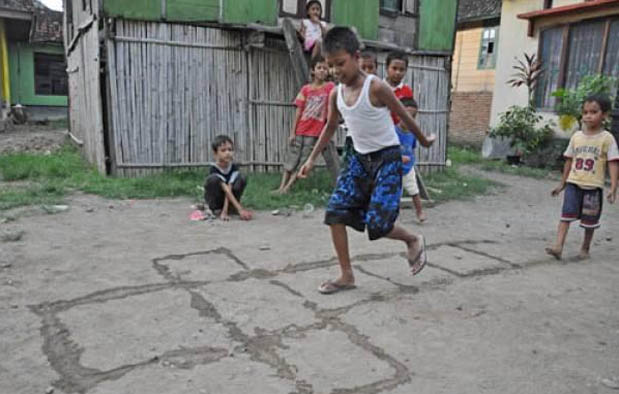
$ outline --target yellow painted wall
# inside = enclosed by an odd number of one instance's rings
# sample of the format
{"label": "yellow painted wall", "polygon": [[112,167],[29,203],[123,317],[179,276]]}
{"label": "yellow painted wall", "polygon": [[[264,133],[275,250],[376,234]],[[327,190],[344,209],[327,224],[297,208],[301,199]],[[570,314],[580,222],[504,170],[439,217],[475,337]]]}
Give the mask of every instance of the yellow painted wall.
{"label": "yellow painted wall", "polygon": [[478,61],[483,29],[482,27],[463,30],[459,30],[456,35],[456,41],[452,67],[452,84],[454,92],[468,92],[491,91],[494,89],[495,75],[494,69],[478,69]]}

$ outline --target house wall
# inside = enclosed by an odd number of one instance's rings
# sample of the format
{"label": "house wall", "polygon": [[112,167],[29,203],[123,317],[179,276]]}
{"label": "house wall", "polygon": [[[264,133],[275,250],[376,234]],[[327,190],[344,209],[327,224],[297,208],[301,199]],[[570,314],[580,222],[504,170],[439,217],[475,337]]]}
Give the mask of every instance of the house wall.
{"label": "house wall", "polygon": [[393,43],[403,48],[414,49],[416,45],[418,18],[411,15],[398,14],[396,15],[389,15],[381,14],[379,17],[378,41]]}
{"label": "house wall", "polygon": [[379,0],[334,0],[331,7],[331,15],[332,23],[338,25],[355,26],[360,36],[366,39],[375,40],[378,38]]}
{"label": "house wall", "polygon": [[11,98],[12,104],[20,104],[28,106],[68,106],[68,96],[37,95],[35,92],[34,67],[34,52],[57,54],[63,54],[63,49],[60,45],[46,44],[34,45],[26,43],[14,43],[9,43],[9,58],[11,89]]}
{"label": "house wall", "polygon": [[478,63],[480,52],[483,27],[473,27],[459,30],[456,35],[455,47],[452,65],[452,102],[450,116],[450,128],[449,132],[450,140],[459,143],[474,145],[480,145],[488,132],[495,77],[495,69],[478,69]]}
{"label": "house wall", "polygon": [[452,79],[453,91],[458,92],[475,92],[479,91],[490,92],[494,89],[495,73],[495,69],[478,69],[478,63],[480,51],[483,28],[479,27],[457,31],[456,40],[452,66]]}
{"label": "house wall", "polygon": [[[528,37],[528,31],[529,21],[516,18],[518,14],[543,9],[543,1],[536,0],[503,1],[501,35],[499,39],[499,58],[497,59],[496,78],[491,116],[491,126],[496,125],[500,113],[505,111],[510,105],[527,105],[527,92],[526,87],[515,89],[507,85],[506,82],[514,72],[513,68],[514,62],[513,57],[516,53],[520,58],[524,52],[537,55],[539,47],[539,35],[542,30],[549,27],[609,15],[615,15],[619,13],[619,7],[591,12],[545,18],[535,22],[533,37]],[[583,2],[578,0],[555,0],[553,8]],[[546,119],[556,121],[557,118],[552,111],[541,112]]]}
{"label": "house wall", "polygon": [[503,1],[501,17],[501,30],[498,47],[499,49],[495,72],[495,85],[492,103],[490,122],[491,126],[497,125],[498,115],[513,105],[526,105],[528,95],[526,87],[514,88],[506,84],[513,74],[514,56],[522,59],[525,52],[529,54],[537,54],[538,48],[538,39],[527,36],[528,21],[516,18],[518,14],[543,9],[543,0],[513,0],[511,1]]}

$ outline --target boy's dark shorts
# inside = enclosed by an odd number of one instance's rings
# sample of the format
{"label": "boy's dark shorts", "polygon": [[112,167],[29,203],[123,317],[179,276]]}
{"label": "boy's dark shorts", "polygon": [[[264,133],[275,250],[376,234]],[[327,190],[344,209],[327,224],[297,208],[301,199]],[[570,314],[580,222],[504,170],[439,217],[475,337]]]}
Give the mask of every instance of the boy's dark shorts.
{"label": "boy's dark shorts", "polygon": [[580,226],[584,228],[599,228],[603,204],[603,191],[601,188],[591,189],[583,189],[574,184],[568,183],[565,190],[563,206],[562,210],[561,221],[570,222],[580,220]]}
{"label": "boy's dark shorts", "polygon": [[369,240],[376,240],[391,232],[399,214],[400,198],[402,190],[402,166],[400,146],[393,146],[365,155],[355,152],[350,156],[347,164],[338,178],[336,187],[328,204],[325,217],[325,225],[344,224],[360,231],[364,231],[367,225]]}

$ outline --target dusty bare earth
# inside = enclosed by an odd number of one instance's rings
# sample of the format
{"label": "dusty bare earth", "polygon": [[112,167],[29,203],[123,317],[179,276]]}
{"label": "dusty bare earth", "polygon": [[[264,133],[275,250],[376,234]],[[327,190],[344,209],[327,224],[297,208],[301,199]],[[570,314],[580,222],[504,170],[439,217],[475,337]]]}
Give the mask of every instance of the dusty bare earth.
{"label": "dusty bare earth", "polygon": [[592,261],[574,262],[582,232],[574,227],[569,237],[565,263],[545,257],[542,247],[553,238],[561,201],[549,198],[550,182],[489,174],[511,187],[473,201],[448,203],[429,210],[430,221],[420,229],[413,221],[410,209],[403,212],[404,225],[424,232],[430,245],[430,264],[419,277],[408,277],[402,245],[389,241],[368,242],[363,234],[350,234],[359,289],[332,296],[321,296],[315,291],[320,282],[337,274],[327,228],[321,224],[321,213],[284,217],[261,213],[252,223],[190,222],[188,200],[112,201],[81,195],[73,197],[68,211],[52,215],[33,209],[13,213],[18,219],[1,225],[4,233],[24,231],[21,240],[0,243],[0,393],[175,393],[282,393],[364,393],[553,394],[614,393],[619,375],[619,207],[606,205],[604,226],[596,235]]}
{"label": "dusty bare earth", "polygon": [[42,153],[51,152],[59,148],[67,139],[67,135],[66,130],[51,130],[45,126],[35,126],[29,125],[21,126],[13,125],[9,130],[0,133],[0,155],[4,154],[21,152],[38,153]]}

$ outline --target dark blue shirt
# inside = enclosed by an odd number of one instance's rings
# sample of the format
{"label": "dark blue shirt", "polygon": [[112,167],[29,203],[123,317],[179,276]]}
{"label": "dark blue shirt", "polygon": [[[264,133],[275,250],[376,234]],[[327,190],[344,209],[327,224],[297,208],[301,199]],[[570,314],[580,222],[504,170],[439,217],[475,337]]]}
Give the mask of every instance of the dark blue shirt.
{"label": "dark blue shirt", "polygon": [[417,144],[415,135],[411,132],[407,132],[403,131],[399,126],[395,126],[396,132],[398,136],[400,143],[402,151],[402,156],[407,156],[410,158],[410,162],[406,163],[403,163],[403,174],[408,174],[413,167],[415,163],[415,159],[414,150]]}

